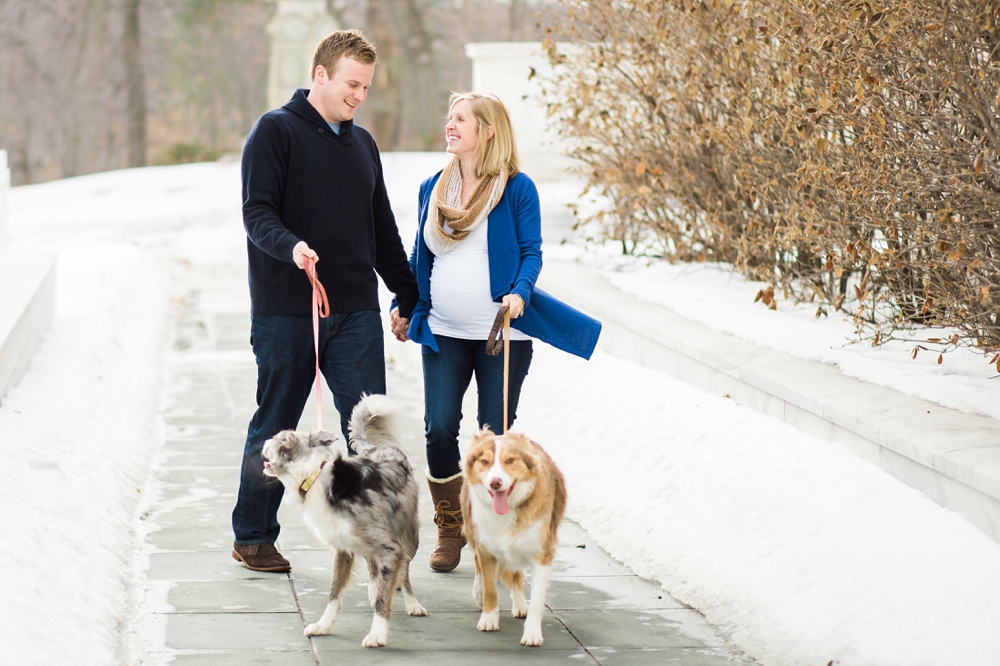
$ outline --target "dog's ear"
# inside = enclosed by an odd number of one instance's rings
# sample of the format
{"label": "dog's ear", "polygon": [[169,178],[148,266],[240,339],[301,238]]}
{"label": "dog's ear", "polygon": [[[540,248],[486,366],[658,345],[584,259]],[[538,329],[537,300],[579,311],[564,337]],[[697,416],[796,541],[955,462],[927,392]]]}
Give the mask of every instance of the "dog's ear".
{"label": "dog's ear", "polygon": [[341,438],[337,435],[328,431],[314,431],[309,434],[308,445],[310,447],[323,446],[329,447],[337,443]]}

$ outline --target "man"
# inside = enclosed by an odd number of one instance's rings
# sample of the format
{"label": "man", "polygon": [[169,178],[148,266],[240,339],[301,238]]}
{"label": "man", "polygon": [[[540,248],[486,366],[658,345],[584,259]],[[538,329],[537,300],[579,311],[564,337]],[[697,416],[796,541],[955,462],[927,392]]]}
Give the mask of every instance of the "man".
{"label": "man", "polygon": [[395,295],[401,316],[410,314],[418,296],[386,192],[378,149],[370,133],[353,124],[353,115],[366,98],[377,60],[375,48],[358,30],[332,32],[317,45],[312,64],[313,88],[298,90],[282,108],[263,115],[247,137],[242,159],[243,217],[248,238],[249,282],[251,301],[251,342],[258,366],[257,409],[248,427],[239,493],[232,519],[235,538],[232,556],[254,571],[290,571],[290,564],[274,547],[280,528],[276,518],[283,485],[263,476],[261,451],[265,441],[283,429],[295,429],[315,379],[315,357],[311,315],[312,289],[304,268],[304,257],[312,259],[329,297],[330,316],[320,321],[320,368],[332,392],[346,438],[348,417],[363,394],[385,393],[385,363],[376,271]]}

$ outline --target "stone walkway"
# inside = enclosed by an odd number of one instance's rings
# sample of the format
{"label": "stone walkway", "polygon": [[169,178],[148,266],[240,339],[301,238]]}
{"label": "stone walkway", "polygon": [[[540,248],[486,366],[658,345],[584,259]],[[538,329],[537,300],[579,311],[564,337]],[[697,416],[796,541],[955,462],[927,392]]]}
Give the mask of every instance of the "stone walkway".
{"label": "stone walkway", "polygon": [[[398,597],[389,626],[389,646],[375,650],[360,647],[371,621],[362,565],[331,636],[307,638],[302,629],[322,614],[329,586],[333,556],[309,533],[294,508],[281,507],[279,548],[293,564],[291,574],[263,574],[247,570],[232,559],[230,517],[238,484],[240,457],[248,421],[254,408],[255,364],[247,342],[249,321],[238,294],[243,287],[239,276],[230,276],[229,284],[215,276],[218,291],[192,294],[179,315],[170,354],[164,405],[165,443],[145,493],[150,500],[141,521],[146,540],[142,560],[145,594],[126,638],[135,663],[219,666],[255,664],[293,665],[426,663],[449,664],[573,663],[588,664],[682,664],[696,666],[747,663],[697,611],[671,598],[656,583],[637,577],[597,546],[577,524],[565,520],[547,600],[543,648],[520,647],[521,621],[509,618],[509,597],[501,590],[501,631],[486,634],[475,630],[479,612],[471,598],[472,557],[466,548],[460,567],[450,574],[433,573],[426,564],[434,540],[433,509],[423,480],[422,395],[418,348],[387,340],[389,394],[399,404],[405,449],[415,467],[421,487],[421,547],[410,569],[416,596],[429,611],[428,617],[408,617]],[[339,423],[329,394],[325,393],[324,424]],[[299,427],[307,429],[315,425],[314,403],[311,398]],[[476,426],[467,418],[463,424],[463,437]],[[468,401],[465,413],[474,415],[474,402]]]}

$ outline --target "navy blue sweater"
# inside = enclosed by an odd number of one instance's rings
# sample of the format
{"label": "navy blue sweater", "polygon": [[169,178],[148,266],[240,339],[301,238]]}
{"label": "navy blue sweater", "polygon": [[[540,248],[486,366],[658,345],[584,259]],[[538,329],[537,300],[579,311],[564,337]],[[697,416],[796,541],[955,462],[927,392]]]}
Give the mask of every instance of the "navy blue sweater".
{"label": "navy blue sweater", "polygon": [[292,248],[303,240],[318,254],[317,273],[329,296],[331,314],[379,310],[377,272],[396,297],[401,316],[408,318],[417,300],[417,289],[388,199],[378,149],[370,133],[350,121],[342,122],[337,136],[307,99],[307,90],[300,88],[282,108],[264,114],[248,135],[242,157],[243,218],[248,238],[249,283],[253,315],[311,314],[311,286],[305,273],[292,262]]}

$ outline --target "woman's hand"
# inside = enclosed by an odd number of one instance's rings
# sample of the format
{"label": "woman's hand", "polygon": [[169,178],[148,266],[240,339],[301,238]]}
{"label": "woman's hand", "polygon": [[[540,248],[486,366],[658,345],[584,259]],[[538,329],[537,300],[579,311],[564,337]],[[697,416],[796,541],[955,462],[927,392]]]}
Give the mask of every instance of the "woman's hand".
{"label": "woman's hand", "polygon": [[409,318],[400,318],[398,308],[390,311],[390,324],[392,332],[398,341],[405,342],[409,340],[407,333]]}
{"label": "woman's hand", "polygon": [[518,294],[511,293],[504,296],[502,300],[502,305],[506,305],[508,307],[511,319],[516,319],[523,313],[525,305],[523,300]]}

